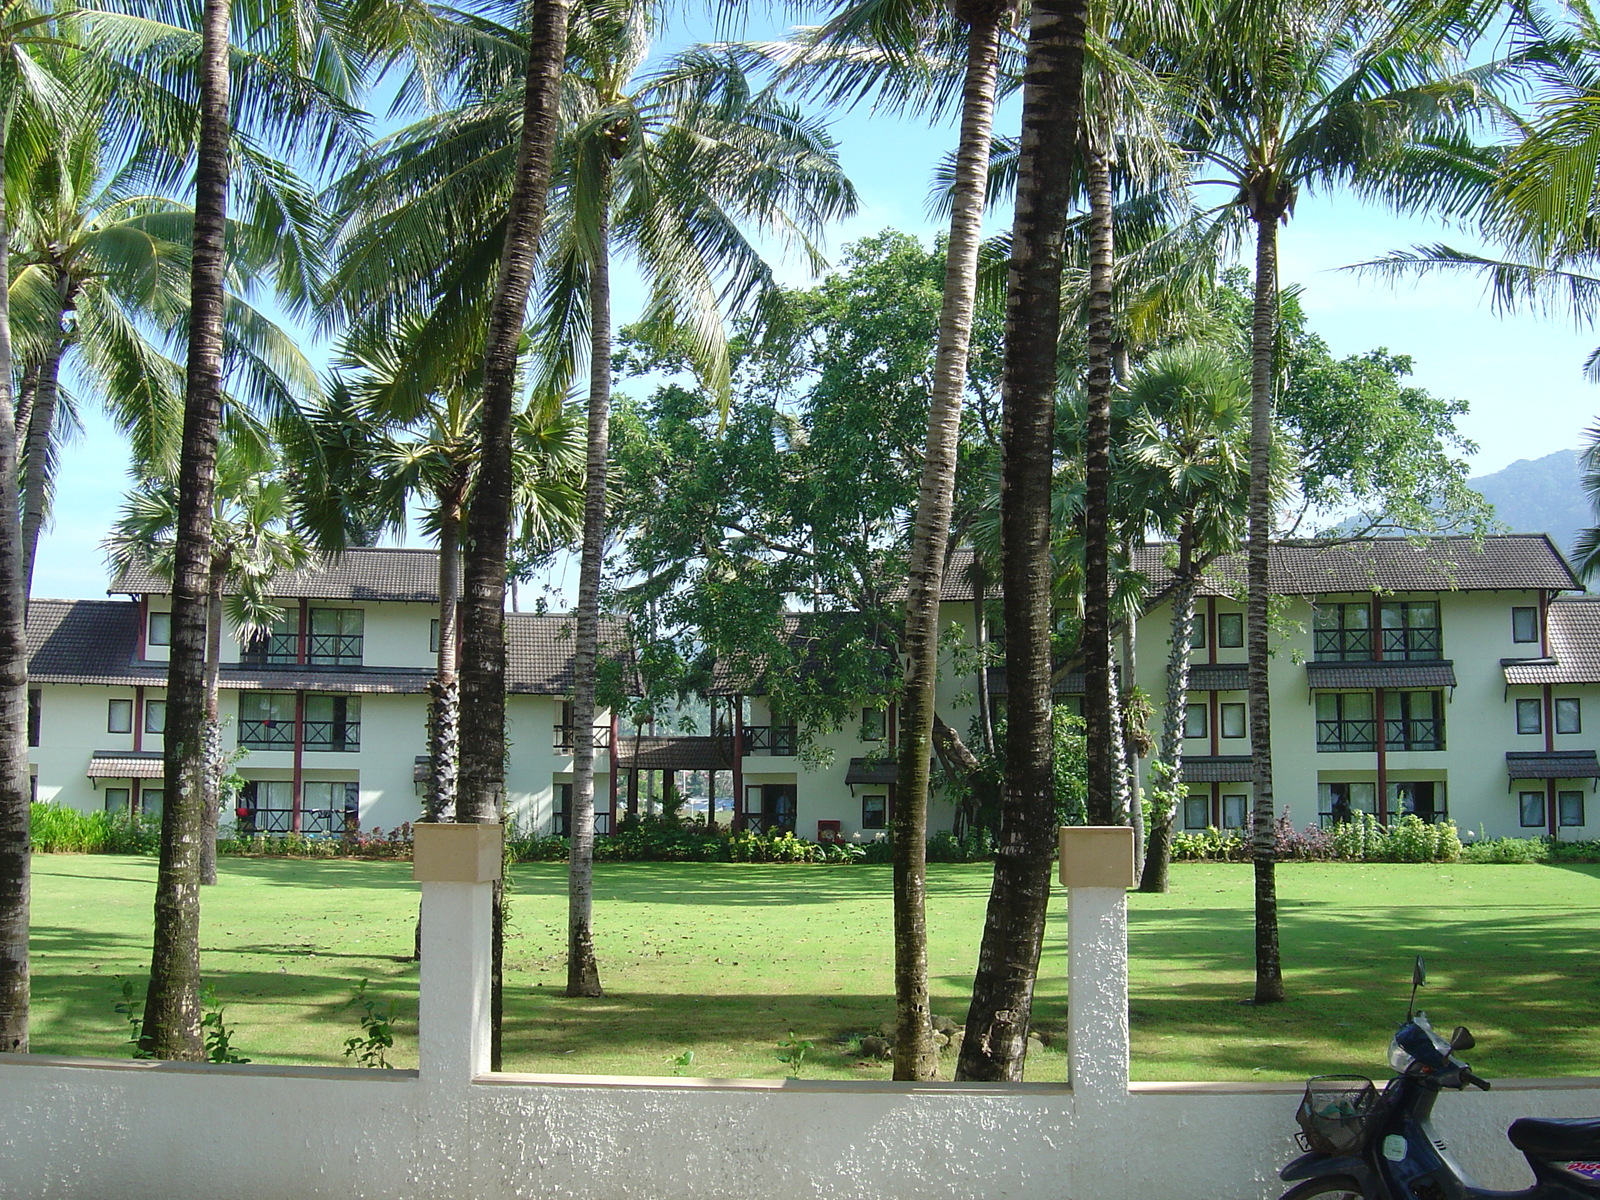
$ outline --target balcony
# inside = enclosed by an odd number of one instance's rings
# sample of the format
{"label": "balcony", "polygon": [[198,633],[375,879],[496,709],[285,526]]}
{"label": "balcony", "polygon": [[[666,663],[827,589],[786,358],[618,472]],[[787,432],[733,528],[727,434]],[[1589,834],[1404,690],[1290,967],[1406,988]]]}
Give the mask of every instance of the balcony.
{"label": "balcony", "polygon": [[1344,752],[1375,751],[1376,745],[1376,721],[1369,718],[1349,720],[1317,720],[1316,725],[1317,747],[1319,751]]}
{"label": "balcony", "polygon": [[797,753],[797,726],[758,726],[746,725],[743,729],[743,753],[747,755],[792,756]]}
{"label": "balcony", "polygon": [[1394,661],[1439,660],[1442,653],[1442,630],[1435,626],[1431,627],[1385,628],[1382,632],[1383,659]]}
{"label": "balcony", "polygon": [[339,666],[361,666],[363,659],[363,635],[344,633],[311,633],[307,637],[307,661],[314,665]]}
{"label": "balcony", "polygon": [[360,721],[351,719],[337,720],[304,720],[304,749],[346,752],[352,752],[360,750]]}
{"label": "balcony", "polygon": [[1443,723],[1439,718],[1420,718],[1386,719],[1384,723],[1386,748],[1391,750],[1442,751],[1445,747]]}
{"label": "balcony", "polygon": [[[577,726],[562,724],[554,726],[554,748],[569,753],[575,749]],[[595,726],[593,730],[593,746],[595,750],[610,750],[612,746],[612,729],[608,726]]]}
{"label": "balcony", "polygon": [[241,719],[238,726],[238,744],[249,749],[291,749],[294,742],[294,723],[292,719]]}
{"label": "balcony", "polygon": [[244,665],[261,666],[293,665],[298,662],[298,636],[293,633],[275,633],[261,635],[252,639],[242,647],[240,660]]}
{"label": "balcony", "polygon": [[[303,748],[309,750],[351,752],[360,750],[360,720],[308,720],[303,723]],[[294,724],[293,720],[246,719],[239,722],[238,744],[249,749],[292,749],[294,745]]]}
{"label": "balcony", "polygon": [[1372,629],[1368,628],[1332,628],[1314,630],[1314,658],[1318,661],[1368,661],[1373,659]]}
{"label": "balcony", "polygon": [[[256,834],[285,834],[293,832],[293,811],[288,809],[255,809],[237,816],[239,833],[247,835]],[[320,809],[306,808],[301,810],[300,833],[308,835],[329,835],[344,834],[347,824],[346,813],[341,809]]]}

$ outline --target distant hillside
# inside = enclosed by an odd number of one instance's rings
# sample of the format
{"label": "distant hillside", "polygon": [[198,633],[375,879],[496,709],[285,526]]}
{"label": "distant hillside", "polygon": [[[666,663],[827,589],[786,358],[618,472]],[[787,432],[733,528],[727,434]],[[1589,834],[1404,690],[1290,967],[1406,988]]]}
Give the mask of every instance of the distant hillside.
{"label": "distant hillside", "polygon": [[1519,460],[1497,472],[1470,480],[1470,484],[1493,504],[1497,518],[1515,533],[1548,533],[1564,552],[1569,552],[1576,533],[1594,523],[1579,485],[1578,453],[1574,450],[1562,450],[1535,460]]}

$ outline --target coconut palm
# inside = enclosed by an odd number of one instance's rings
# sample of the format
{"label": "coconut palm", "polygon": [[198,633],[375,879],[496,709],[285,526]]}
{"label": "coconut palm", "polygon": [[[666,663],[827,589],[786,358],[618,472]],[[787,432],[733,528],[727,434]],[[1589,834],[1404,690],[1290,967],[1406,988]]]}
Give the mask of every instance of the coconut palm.
{"label": "coconut palm", "polygon": [[1254,303],[1251,344],[1251,464],[1249,498],[1247,637],[1250,677],[1249,719],[1254,777],[1252,841],[1256,905],[1256,1003],[1273,1003],[1284,998],[1277,929],[1273,826],[1275,816],[1268,702],[1268,547],[1271,535],[1271,476],[1277,328],[1279,227],[1290,219],[1300,190],[1345,185],[1403,207],[1421,208],[1431,196],[1449,196],[1456,173],[1439,170],[1431,180],[1423,164],[1439,161],[1425,141],[1460,120],[1480,98],[1474,79],[1459,72],[1462,50],[1496,10],[1492,6],[1444,0],[1389,9],[1360,0],[1310,4],[1300,0],[1223,0],[1196,13],[1195,28],[1230,30],[1226,44],[1179,51],[1190,99],[1177,139],[1204,160],[1209,174],[1197,182],[1225,186],[1229,198],[1214,211],[1220,219],[1242,222],[1254,233]]}

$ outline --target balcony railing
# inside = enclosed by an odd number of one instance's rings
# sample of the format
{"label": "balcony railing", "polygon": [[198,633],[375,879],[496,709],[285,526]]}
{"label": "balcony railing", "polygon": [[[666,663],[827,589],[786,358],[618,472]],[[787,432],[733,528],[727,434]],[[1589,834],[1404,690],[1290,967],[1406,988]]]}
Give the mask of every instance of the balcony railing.
{"label": "balcony railing", "polygon": [[1382,634],[1383,655],[1386,660],[1436,660],[1442,656],[1442,631],[1437,627],[1409,627],[1398,629],[1383,629]]}
{"label": "balcony railing", "polygon": [[[569,725],[556,725],[554,729],[554,747],[559,750],[570,752],[575,748],[577,726]],[[610,726],[595,726],[593,734],[593,747],[597,750],[611,750],[612,732]]]}
{"label": "balcony railing", "polygon": [[1371,719],[1351,720],[1318,720],[1316,724],[1317,748],[1322,751],[1346,752],[1375,750],[1376,722]]}
{"label": "balcony railing", "polygon": [[364,636],[360,634],[313,633],[308,634],[307,656],[310,663],[316,665],[362,665]]}
{"label": "balcony railing", "polygon": [[[308,663],[319,666],[359,666],[363,664],[364,636],[360,634],[332,634],[310,633],[306,640]],[[299,636],[292,633],[262,635],[241,646],[241,664],[253,666],[271,666],[294,665],[299,662]]]}
{"label": "balcony railing", "polygon": [[[246,834],[283,834],[293,832],[293,811],[288,809],[256,809],[237,817],[239,832]],[[300,833],[309,834],[341,834],[345,832],[347,817],[343,809],[308,809],[301,809]]]}
{"label": "balcony railing", "polygon": [[1386,748],[1394,750],[1439,751],[1445,749],[1443,722],[1438,718],[1385,719],[1385,732]]}
{"label": "balcony railing", "polygon": [[298,636],[293,633],[259,635],[245,644],[241,650],[241,662],[247,665],[294,665],[298,660]]}
{"label": "balcony railing", "polygon": [[1372,629],[1337,629],[1322,629],[1314,631],[1314,654],[1317,661],[1370,661],[1373,657]]}
{"label": "balcony railing", "polygon": [[311,750],[356,751],[360,750],[360,732],[361,724],[359,720],[308,720],[304,722],[304,747]]}
{"label": "balcony railing", "polygon": [[797,751],[797,726],[758,726],[746,725],[743,729],[743,754],[750,755],[793,756]]}
{"label": "balcony railing", "polygon": [[252,749],[292,748],[294,740],[294,721],[290,719],[247,719],[239,721],[238,732],[238,745]]}

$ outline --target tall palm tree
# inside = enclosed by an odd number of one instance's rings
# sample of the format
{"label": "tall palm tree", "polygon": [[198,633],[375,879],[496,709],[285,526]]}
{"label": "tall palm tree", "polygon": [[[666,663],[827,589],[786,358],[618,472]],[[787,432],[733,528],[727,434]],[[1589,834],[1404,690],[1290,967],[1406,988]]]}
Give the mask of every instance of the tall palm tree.
{"label": "tall palm tree", "polygon": [[[1422,207],[1431,195],[1447,194],[1454,177],[1429,179],[1416,160],[1437,161],[1438,155],[1407,155],[1429,137],[1447,129],[1478,101],[1478,88],[1459,72],[1462,51],[1497,8],[1469,0],[1432,0],[1391,10],[1357,0],[1310,4],[1302,0],[1221,0],[1198,13],[1196,28],[1234,30],[1226,44],[1191,51],[1184,66],[1192,100],[1177,139],[1201,156],[1213,174],[1198,182],[1223,185],[1230,193],[1217,215],[1246,224],[1254,233],[1254,294],[1251,339],[1251,458],[1247,552],[1247,635],[1253,790],[1252,854],[1255,877],[1255,1003],[1275,1003],[1285,998],[1278,939],[1268,672],[1269,555],[1278,290],[1278,235],[1302,189],[1347,185],[1407,207]],[[1399,177],[1407,186],[1388,188]]]}
{"label": "tall palm tree", "polygon": [[1004,377],[1003,566],[1007,637],[1008,717],[1006,782],[1000,842],[957,1076],[962,1079],[1019,1079],[1031,1014],[1032,988],[1042,937],[1054,844],[1053,729],[1051,673],[1050,529],[1053,429],[1061,303],[1062,244],[1070,198],[1081,101],[1087,4],[1082,0],[1033,0],[1008,298]]}

